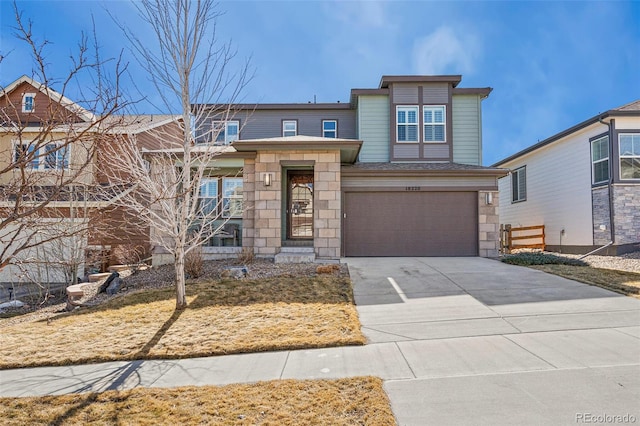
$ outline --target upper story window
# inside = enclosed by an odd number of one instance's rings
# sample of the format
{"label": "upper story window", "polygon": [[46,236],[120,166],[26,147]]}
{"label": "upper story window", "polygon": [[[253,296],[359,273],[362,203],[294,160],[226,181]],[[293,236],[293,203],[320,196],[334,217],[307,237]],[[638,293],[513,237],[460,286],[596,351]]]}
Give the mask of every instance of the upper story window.
{"label": "upper story window", "polygon": [[526,200],[526,166],[522,167],[512,171],[512,202],[520,202]]}
{"label": "upper story window", "polygon": [[424,142],[446,142],[445,131],[446,118],[445,110],[445,106],[423,106],[424,133],[423,131],[424,138]]}
{"label": "upper story window", "polygon": [[34,111],[35,107],[35,98],[36,94],[34,93],[25,93],[22,98],[22,112],[24,112],[29,113]]}
{"label": "upper story window", "polygon": [[23,161],[28,161],[27,168],[35,170],[61,170],[69,168],[70,146],[57,143],[49,143],[38,148],[34,143],[14,143],[13,157],[13,161],[16,166]]}
{"label": "upper story window", "polygon": [[229,121],[213,121],[213,135],[215,135],[215,143],[218,145],[227,145],[231,143],[239,138],[239,121],[235,120],[231,120]]}
{"label": "upper story window", "polygon": [[620,179],[640,179],[640,134],[619,134],[619,141],[620,165]]}
{"label": "upper story window", "polygon": [[397,127],[396,138],[397,142],[418,142],[418,106],[399,106],[395,108],[397,113],[396,123]]}
{"label": "upper story window", "polygon": [[591,141],[592,176],[592,183],[597,184],[609,181],[609,140],[608,135]]}
{"label": "upper story window", "polygon": [[322,137],[329,138],[337,138],[337,121],[335,120],[323,120],[322,123]]}
{"label": "upper story window", "polygon": [[297,134],[297,120],[284,120],[282,123],[282,133],[283,137],[294,136],[298,135]]}

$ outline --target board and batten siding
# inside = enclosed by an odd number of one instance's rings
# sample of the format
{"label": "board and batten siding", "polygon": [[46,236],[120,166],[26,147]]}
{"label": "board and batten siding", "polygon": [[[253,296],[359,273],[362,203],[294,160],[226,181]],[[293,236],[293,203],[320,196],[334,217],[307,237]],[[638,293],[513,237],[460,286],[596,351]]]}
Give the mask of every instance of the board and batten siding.
{"label": "board and batten siding", "polygon": [[482,142],[481,107],[481,100],[479,96],[475,95],[454,95],[452,100],[453,128],[453,162],[462,164],[477,165],[482,165]]}
{"label": "board and batten siding", "polygon": [[256,110],[249,113],[241,112],[234,115],[233,120],[240,120],[240,138],[244,140],[255,139],[282,137],[282,120],[297,120],[297,135],[322,137],[322,120],[338,120],[338,138],[356,139],[355,111],[350,109],[335,109],[285,110]]}
{"label": "board and batten siding", "polygon": [[565,229],[561,245],[593,245],[592,193],[591,184],[591,160],[589,138],[602,133],[606,127],[598,126],[568,136],[562,139],[500,166],[513,170],[526,165],[526,201],[512,203],[511,175],[499,179],[499,189],[500,199],[499,206],[500,223],[509,224],[515,227],[524,226],[545,225],[546,245],[560,245],[560,230]]}
{"label": "board and batten siding", "polygon": [[359,157],[359,162],[388,162],[390,157],[389,149],[390,147],[390,138],[389,101],[388,96],[384,95],[372,95],[358,97],[358,129],[357,138],[363,141]]}

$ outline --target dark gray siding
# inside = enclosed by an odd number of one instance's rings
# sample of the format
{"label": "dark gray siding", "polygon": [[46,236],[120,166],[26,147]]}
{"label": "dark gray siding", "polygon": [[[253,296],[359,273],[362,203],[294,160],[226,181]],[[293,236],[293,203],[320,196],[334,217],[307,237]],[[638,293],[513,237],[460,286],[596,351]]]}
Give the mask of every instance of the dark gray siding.
{"label": "dark gray siding", "polygon": [[297,120],[297,135],[322,136],[322,120],[338,120],[338,138],[356,139],[356,110],[298,110],[292,109],[290,110],[258,110],[250,112],[238,112],[233,119],[240,121],[240,138],[244,140],[277,137],[282,137],[282,120]]}

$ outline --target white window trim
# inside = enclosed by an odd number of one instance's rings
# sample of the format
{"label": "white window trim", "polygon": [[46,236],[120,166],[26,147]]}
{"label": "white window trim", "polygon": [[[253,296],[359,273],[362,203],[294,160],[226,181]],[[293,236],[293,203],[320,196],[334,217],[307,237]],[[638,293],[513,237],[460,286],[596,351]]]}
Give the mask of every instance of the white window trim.
{"label": "white window trim", "polygon": [[292,130],[285,130],[287,124],[291,124],[292,123],[294,127],[293,132],[295,133],[292,135],[288,135],[291,136],[296,136],[298,135],[297,128],[297,120],[283,120],[282,123],[282,135],[283,137],[287,137],[284,132],[291,132]]}
{"label": "white window trim", "polygon": [[[600,181],[595,182],[595,167],[596,163],[600,163],[605,161],[609,162],[610,157],[609,148],[608,137],[606,135],[591,141],[590,146],[591,150],[592,176],[592,185],[596,185],[608,182],[611,173],[610,168],[610,163],[608,168],[607,179]],[[606,140],[607,150],[607,157],[599,160],[593,161],[593,148],[595,143],[602,141],[602,140]]]}
{"label": "white window trim", "polygon": [[[441,144],[447,142],[447,131],[446,122],[447,124],[446,115],[447,111],[446,109],[446,105],[422,105],[422,117],[423,121],[422,125],[423,135],[422,133],[424,143],[435,144]],[[441,141],[426,141],[426,133],[425,129],[427,125],[443,125],[443,135],[444,139]],[[429,122],[428,124],[425,120],[425,111],[430,110],[440,109],[441,107],[443,111],[443,122],[441,123]]]}
{"label": "white window trim", "polygon": [[[527,200],[526,175],[526,166],[522,166],[512,171],[511,183],[511,187],[512,203],[517,203],[522,202]],[[519,187],[519,183],[521,179],[520,174],[522,173],[524,176],[525,182],[524,193],[524,197],[520,192]],[[517,187],[518,197],[516,200],[514,197],[514,177],[512,176],[517,176],[516,181],[517,179]]]}
{"label": "white window trim", "polygon": [[[200,181],[200,186],[198,190],[198,209],[197,214],[201,217],[212,215],[217,216],[219,211],[220,189],[220,182],[218,177],[203,177]],[[207,184],[215,181],[216,194],[213,196],[202,196],[202,188]],[[214,207],[211,211],[204,214],[202,213],[201,206],[202,200],[214,200]]]}
{"label": "white window trim", "polygon": [[[34,171],[45,171],[68,170],[70,165],[71,155],[71,145],[66,145],[66,165],[63,156],[63,164],[60,168],[58,163],[60,159],[58,150],[55,154],[56,156],[55,167],[48,167],[47,156],[47,147],[51,145],[56,145],[57,148],[64,145],[64,143],[56,142],[49,142],[38,147],[38,150],[35,152],[33,160],[27,165],[26,169]],[[16,159],[17,148],[18,144],[27,147],[31,146],[35,148],[35,144],[26,142],[14,141],[12,143],[12,154],[11,161],[14,163]],[[36,164],[34,167],[34,161]]]}
{"label": "white window trim", "polygon": [[634,155],[622,155],[621,150],[621,136],[633,136],[640,137],[640,133],[618,133],[618,153],[619,161],[618,165],[619,171],[619,176],[620,180],[629,181],[640,181],[640,178],[622,178],[622,158],[636,159],[640,160],[640,156]]}
{"label": "white window trim", "polygon": [[[334,138],[337,138],[338,136],[338,121],[334,119],[324,119],[326,120],[322,120],[322,137],[328,137],[324,135],[327,132],[335,132],[335,134]],[[332,122],[335,123],[335,130],[329,130],[325,131],[324,125],[328,122]]]}
{"label": "white window trim", "polygon": [[[211,129],[212,133],[212,143],[217,144],[221,144],[228,145],[238,139],[240,134],[240,124],[238,120],[213,120]],[[233,140],[230,136],[228,130],[231,123],[237,127],[237,133],[235,134]],[[224,123],[224,141],[216,141],[219,134],[219,127],[220,129]]]}
{"label": "white window trim", "polygon": [[[222,178],[221,190],[222,204],[222,214],[223,218],[242,218],[242,215],[244,208],[242,195],[242,197],[225,197],[225,182],[232,180],[240,181],[242,189],[244,185],[243,177],[229,177],[227,178]],[[226,207],[225,200],[229,199],[230,200],[234,198],[240,198],[240,207],[239,214],[231,215]]]}
{"label": "white window trim", "polygon": [[[35,101],[36,93],[24,93],[22,99],[22,112],[25,113],[30,113],[34,111],[35,109]],[[32,100],[31,107],[31,109],[27,109],[26,106],[26,100],[29,96]]]}
{"label": "white window trim", "polygon": [[[419,118],[420,110],[419,106],[415,105],[397,105],[395,113],[396,121],[395,129],[396,135],[396,143],[409,144],[414,144],[419,143],[420,139],[420,122]],[[416,125],[416,140],[410,140],[403,141],[399,140],[398,134],[399,134],[398,130],[400,125],[407,126],[412,125]],[[406,110],[411,109],[415,109],[416,115],[416,123],[399,123],[397,119],[398,119],[398,112],[402,109]]]}

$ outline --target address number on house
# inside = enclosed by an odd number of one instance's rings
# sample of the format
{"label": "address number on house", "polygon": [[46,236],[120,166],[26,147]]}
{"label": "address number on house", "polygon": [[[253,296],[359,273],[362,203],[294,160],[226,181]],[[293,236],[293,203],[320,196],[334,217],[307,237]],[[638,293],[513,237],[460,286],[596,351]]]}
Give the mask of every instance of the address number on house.
{"label": "address number on house", "polygon": [[420,191],[421,189],[421,187],[419,186],[406,186],[405,189],[405,191]]}

